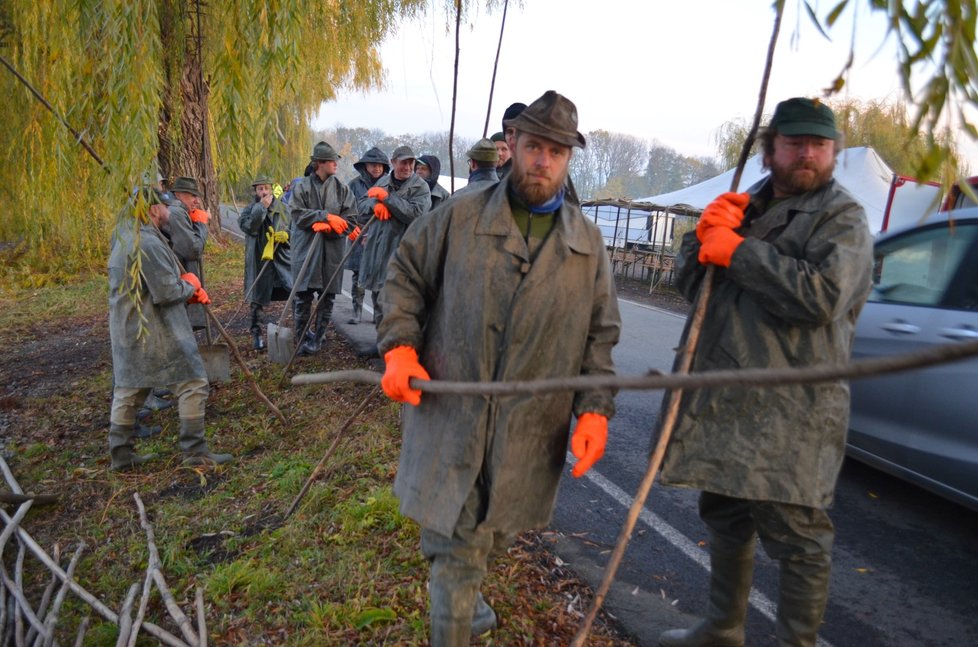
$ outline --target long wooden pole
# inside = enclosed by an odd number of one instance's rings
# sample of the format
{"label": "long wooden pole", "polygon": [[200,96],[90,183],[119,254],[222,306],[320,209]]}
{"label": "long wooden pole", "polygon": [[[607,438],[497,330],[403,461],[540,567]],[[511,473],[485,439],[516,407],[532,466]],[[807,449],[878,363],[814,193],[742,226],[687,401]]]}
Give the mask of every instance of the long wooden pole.
{"label": "long wooden pole", "polygon": [[[594,620],[605,598],[623,557],[638,518],[660,467],[678,417],[678,412],[683,390],[677,389],[670,392],[667,412],[662,424],[659,439],[621,531],[619,537],[589,611],[572,643],[572,647],[582,647],[586,640]],[[736,191],[763,112],[767,89],[784,8],[784,0],[779,0],[775,6],[776,15],[768,49],[752,130],[744,144],[732,182],[731,191]],[[704,274],[696,301],[695,311],[689,327],[685,345],[681,350],[678,374],[688,374],[698,343],[711,291],[715,270],[711,264]]]}

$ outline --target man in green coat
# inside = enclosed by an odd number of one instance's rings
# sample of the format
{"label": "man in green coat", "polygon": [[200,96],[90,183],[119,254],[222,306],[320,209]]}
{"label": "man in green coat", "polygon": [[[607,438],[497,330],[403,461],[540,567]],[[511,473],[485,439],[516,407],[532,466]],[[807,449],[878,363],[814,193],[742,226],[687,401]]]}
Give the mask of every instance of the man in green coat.
{"label": "man in green coat", "polygon": [[[832,111],[824,104],[798,97],[780,103],[761,137],[764,164],[771,174],[743,194],[725,193],[705,208],[696,231],[686,234],[677,261],[677,283],[688,299],[695,297],[708,265],[716,266],[716,277],[691,371],[801,367],[819,364],[847,364],[857,317],[871,289],[872,240],[863,208],[832,178],[839,136]],[[684,392],[678,421],[664,460],[662,483],[700,489],[699,514],[709,529],[711,568],[709,603],[705,617],[690,629],[666,631],[659,639],[662,646],[742,646],[757,535],[769,556],[780,563],[780,581],[776,629],[779,645],[814,646],[827,599],[834,529],[827,513],[844,457],[849,411],[849,388],[844,381],[762,388],[729,386]]]}
{"label": "man in green coat", "polygon": [[584,147],[573,102],[550,90],[509,123],[516,129],[513,172],[494,187],[453,198],[436,211],[423,215],[408,228],[390,262],[381,301],[385,313],[378,330],[378,344],[387,364],[382,386],[390,398],[411,404],[403,411],[403,443],[394,488],[403,513],[422,525],[422,552],[430,562],[431,642],[435,647],[468,645],[470,636],[494,628],[497,617],[478,592],[490,557],[504,551],[517,533],[549,523],[566,454],[572,416],[578,417],[571,445],[578,459],[573,474],[580,477],[603,453],[614,405],[612,390],[492,397],[424,394],[410,387],[409,378],[493,382],[614,374],[611,352],[620,335],[620,319],[612,275],[601,232],[576,206],[563,200],[565,181],[573,147]]}
{"label": "man in green coat", "polygon": [[[179,443],[188,464],[225,463],[233,459],[230,454],[210,453],[205,439],[204,415],[209,386],[185,304],[208,304],[210,300],[194,273],[183,273],[160,230],[167,224],[170,213],[159,192],[147,187],[134,195],[132,212],[123,218],[113,234],[109,263],[109,327],[113,367],[114,387],[109,436],[111,470],[126,469],[150,460],[154,456],[134,454],[132,442],[137,407],[156,385],[168,385],[178,400],[180,423]],[[133,263],[140,262],[139,273],[134,273]],[[140,219],[138,212],[146,213],[148,218]]]}
{"label": "man in green coat", "polygon": [[283,301],[287,299],[292,285],[289,234],[291,221],[288,208],[273,192],[273,183],[268,177],[260,176],[252,183],[256,199],[239,214],[239,227],[246,237],[245,246],[245,268],[244,279],[245,299],[250,302],[251,314],[251,330],[254,350],[261,351],[266,347],[262,332],[262,311],[272,301]]}

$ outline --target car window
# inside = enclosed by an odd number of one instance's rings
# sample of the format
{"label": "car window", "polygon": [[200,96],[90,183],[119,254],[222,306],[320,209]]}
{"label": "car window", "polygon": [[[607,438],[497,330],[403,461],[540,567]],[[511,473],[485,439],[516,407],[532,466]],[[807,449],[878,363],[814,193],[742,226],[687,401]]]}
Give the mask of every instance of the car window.
{"label": "car window", "polygon": [[941,306],[968,309],[978,309],[978,285],[975,274],[976,255],[978,255],[978,223],[968,223],[927,228],[878,244],[874,256],[874,288],[869,300],[877,302],[898,303],[925,306]]}

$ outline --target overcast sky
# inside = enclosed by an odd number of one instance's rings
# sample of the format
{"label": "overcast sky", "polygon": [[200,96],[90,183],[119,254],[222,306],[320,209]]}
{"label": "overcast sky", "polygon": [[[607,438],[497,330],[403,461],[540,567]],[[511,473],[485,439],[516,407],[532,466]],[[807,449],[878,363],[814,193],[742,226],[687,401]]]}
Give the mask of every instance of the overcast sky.
{"label": "overcast sky", "polygon": [[[750,119],[754,111],[774,16],[771,0],[687,0],[683,2],[655,0],[525,0],[522,8],[510,2],[500,56],[488,134],[500,130],[503,110],[514,101],[530,102],[552,88],[577,104],[581,132],[604,129],[656,141],[687,155],[715,156],[714,136],[721,125],[734,118]],[[445,31],[445,14],[429,13],[425,18],[404,24],[397,35],[379,45],[387,76],[386,89],[376,93],[343,92],[336,102],[325,104],[313,124],[313,128],[350,127],[380,128],[390,134],[448,131],[451,119],[454,33]],[[852,10],[829,32],[830,42],[813,27],[800,0],[788,0],[777,49],[765,110],[769,115],[777,101],[794,96],[818,97],[845,65],[853,38]],[[473,12],[462,29],[456,133],[471,139],[482,135],[502,13]],[[857,99],[900,98],[894,42],[884,42],[885,18],[868,10],[865,2],[856,1],[855,63],[845,92]],[[959,138],[974,173],[978,166],[978,146]],[[822,15],[837,3],[812,1]]]}

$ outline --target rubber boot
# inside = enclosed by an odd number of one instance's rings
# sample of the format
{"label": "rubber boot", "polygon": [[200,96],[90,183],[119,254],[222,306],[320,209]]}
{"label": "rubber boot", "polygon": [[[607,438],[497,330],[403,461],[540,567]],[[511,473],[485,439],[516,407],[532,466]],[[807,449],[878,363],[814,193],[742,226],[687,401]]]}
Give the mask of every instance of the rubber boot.
{"label": "rubber boot", "polygon": [[787,559],[780,560],[780,585],[776,625],[776,632],[779,646],[810,647],[816,644],[818,630],[822,620],[827,603],[830,569],[830,555],[793,560]]}
{"label": "rubber boot", "polygon": [[155,454],[140,455],[133,452],[132,438],[134,430],[133,425],[124,425],[110,424],[109,439],[109,445],[111,460],[110,470],[115,471],[130,469],[155,458]]}
{"label": "rubber boot", "polygon": [[324,294],[321,299],[316,309],[315,320],[311,337],[304,342],[301,349],[300,354],[307,355],[317,354],[321,349],[322,344],[325,339],[328,323],[331,317],[334,299],[334,294]]}
{"label": "rubber boot", "polygon": [[359,285],[354,285],[351,290],[352,300],[352,317],[348,320],[347,324],[357,324],[360,322],[362,315],[362,307],[365,294],[365,289]]}
{"label": "rubber boot", "polygon": [[496,614],[492,608],[485,600],[480,591],[476,597],[472,622],[471,625],[471,636],[479,636],[497,628],[497,618]]}
{"label": "rubber boot", "polygon": [[253,341],[253,350],[260,352],[266,350],[266,344],[262,334],[262,305],[251,303],[251,324],[250,329]]}
{"label": "rubber boot", "polygon": [[745,623],[753,571],[754,540],[745,545],[724,546],[722,540],[713,540],[710,547],[711,567],[709,602],[705,617],[689,628],[669,630],[659,636],[659,643],[664,647],[743,647],[745,639]]}
{"label": "rubber boot", "polygon": [[312,291],[303,291],[296,294],[294,302],[294,313],[295,333],[296,343],[300,346],[299,355],[305,355],[304,349],[305,341],[309,338],[303,335],[303,331],[306,330],[310,315],[312,298]]}
{"label": "rubber boot", "polygon": [[205,436],[204,418],[194,419],[187,419],[181,418],[180,425],[179,445],[185,456],[183,463],[187,465],[199,465],[208,463],[221,464],[230,462],[233,458],[232,454],[216,453],[209,451]]}

